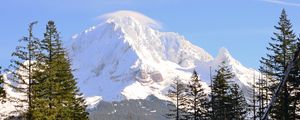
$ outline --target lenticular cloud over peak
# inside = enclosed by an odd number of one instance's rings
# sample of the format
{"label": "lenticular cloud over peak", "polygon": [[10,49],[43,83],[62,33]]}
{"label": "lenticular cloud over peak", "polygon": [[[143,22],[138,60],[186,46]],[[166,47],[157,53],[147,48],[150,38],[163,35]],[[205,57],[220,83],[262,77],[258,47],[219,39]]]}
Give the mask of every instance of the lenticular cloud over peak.
{"label": "lenticular cloud over peak", "polygon": [[119,11],[113,12],[102,15],[97,17],[99,19],[105,19],[103,20],[111,19],[115,19],[117,18],[122,19],[131,18],[129,19],[134,19],[140,22],[141,24],[146,25],[151,27],[160,28],[161,28],[161,24],[158,21],[151,18],[141,13],[135,11],[125,10],[121,10]]}

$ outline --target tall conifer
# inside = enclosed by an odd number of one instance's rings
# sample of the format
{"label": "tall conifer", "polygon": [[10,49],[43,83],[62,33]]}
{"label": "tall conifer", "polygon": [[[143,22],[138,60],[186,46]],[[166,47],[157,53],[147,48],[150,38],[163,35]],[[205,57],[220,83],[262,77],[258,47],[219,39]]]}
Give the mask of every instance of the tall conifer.
{"label": "tall conifer", "polygon": [[233,78],[233,74],[232,74],[227,66],[226,67],[224,62],[223,62],[216,71],[216,75],[213,78],[213,86],[212,90],[213,92],[212,96],[214,99],[210,101],[212,106],[211,107],[213,116],[211,116],[211,119],[216,120],[229,120],[230,118],[230,112],[229,112],[231,109],[229,93],[230,87],[228,83],[228,81],[232,79]]}
{"label": "tall conifer", "polygon": [[186,98],[185,93],[186,85],[181,82],[177,76],[175,79],[175,80],[171,86],[171,88],[169,90],[167,95],[171,100],[175,101],[175,104],[171,103],[169,105],[170,112],[165,115],[168,119],[181,120],[185,118],[186,112],[182,109],[184,109],[185,102],[184,104]]}
{"label": "tall conifer", "polygon": [[52,120],[56,119],[65,120],[74,120],[78,119],[83,120],[88,119],[85,109],[86,108],[83,97],[76,85],[77,84],[72,72],[70,61],[67,54],[65,50],[62,46],[62,42],[58,32],[55,25],[53,21],[49,21],[46,27],[46,31],[44,35],[44,38],[41,42],[40,51],[41,51],[38,57],[37,68],[38,70],[35,74],[38,84],[34,88],[35,91],[39,91],[35,97],[35,107],[37,108],[34,113],[34,117],[37,119],[45,119]]}
{"label": "tall conifer", "polygon": [[222,62],[218,69],[216,70],[216,74],[213,78],[213,86],[211,91],[213,91],[211,95],[212,100],[211,98],[210,104],[211,114],[210,118],[214,120],[230,120],[234,119],[237,120],[241,120],[246,118],[247,108],[247,104],[244,96],[238,85],[234,83],[231,82],[234,77],[229,68],[227,67],[225,62]]}
{"label": "tall conifer", "polygon": [[4,100],[6,97],[6,92],[3,87],[4,87],[4,80],[3,76],[1,72],[1,66],[0,68],[0,102],[4,102]]}
{"label": "tall conifer", "polygon": [[240,89],[238,85],[234,83],[232,85],[231,83],[230,90],[230,95],[229,93],[230,100],[231,110],[227,110],[230,112],[230,119],[240,120],[244,120],[246,118],[247,108],[247,104],[244,96],[242,91]]}
{"label": "tall conifer", "polygon": [[198,76],[197,72],[194,70],[190,81],[187,87],[186,94],[187,100],[185,101],[186,105],[185,109],[189,114],[190,112],[190,119],[197,120],[204,120],[208,119],[209,115],[208,114],[209,104],[208,100],[208,96],[204,91],[204,87],[203,89],[201,82],[200,84],[200,79]]}
{"label": "tall conifer", "polygon": [[13,83],[9,85],[15,90],[23,95],[23,97],[15,98],[10,98],[10,100],[20,103],[19,104],[16,111],[13,111],[19,113],[18,114],[26,117],[26,119],[31,120],[32,118],[32,108],[33,110],[32,101],[32,97],[34,93],[32,89],[34,83],[33,72],[34,70],[36,57],[38,53],[39,40],[33,36],[33,26],[38,22],[32,22],[29,25],[28,33],[29,32],[28,36],[24,37],[23,38],[19,40],[21,46],[17,46],[15,50],[16,51],[12,53],[13,58],[9,67],[10,67],[11,75],[7,78],[14,82]]}
{"label": "tall conifer", "polygon": [[[271,77],[271,79],[267,82],[269,83],[268,87],[269,91],[274,91],[280,81],[283,80],[284,74],[286,70],[288,63],[292,58],[297,46],[298,42],[295,34],[292,29],[292,25],[290,21],[287,17],[286,11],[283,9],[281,13],[279,22],[277,27],[276,25],[275,28],[278,32],[274,32],[275,37],[271,37],[272,41],[267,48],[269,52],[266,57],[262,58],[261,62],[264,67],[261,67],[260,70],[263,73]],[[287,82],[283,87],[281,92],[270,113],[271,119],[295,119],[296,113],[295,108],[296,110],[297,105],[291,105],[293,104],[297,104],[298,99],[297,99],[298,90],[296,90],[299,86],[297,83],[298,70],[295,66],[292,71]]]}

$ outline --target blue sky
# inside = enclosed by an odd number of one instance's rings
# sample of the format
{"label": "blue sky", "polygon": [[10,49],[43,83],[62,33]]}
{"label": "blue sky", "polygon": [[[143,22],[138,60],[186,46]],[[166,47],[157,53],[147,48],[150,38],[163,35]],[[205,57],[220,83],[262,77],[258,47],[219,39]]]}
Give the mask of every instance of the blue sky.
{"label": "blue sky", "polygon": [[46,24],[48,20],[54,20],[60,32],[65,44],[69,44],[71,36],[84,30],[89,27],[98,23],[97,17],[110,12],[114,12],[120,10],[130,10],[139,12],[156,20],[162,24],[162,31],[169,31],[176,32],[184,36],[193,43],[203,48],[214,56],[218,53],[219,48],[226,47],[234,57],[247,67],[258,68],[260,57],[264,56],[266,52],[266,47],[274,30],[273,26],[277,24],[281,9],[285,8],[294,26],[294,30],[298,35],[300,32],[300,1],[292,0],[202,0],[2,0],[0,3],[0,65],[6,67],[11,59],[10,55],[18,43],[18,39],[27,34],[27,28],[29,23],[33,21],[39,21],[38,26],[36,26],[35,33],[38,36],[42,36]]}

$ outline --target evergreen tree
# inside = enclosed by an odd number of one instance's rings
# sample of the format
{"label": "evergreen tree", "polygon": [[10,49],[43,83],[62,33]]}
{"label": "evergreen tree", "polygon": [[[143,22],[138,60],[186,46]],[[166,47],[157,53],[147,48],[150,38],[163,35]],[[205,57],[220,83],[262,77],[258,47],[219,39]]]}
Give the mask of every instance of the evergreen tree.
{"label": "evergreen tree", "polygon": [[238,85],[236,84],[232,84],[230,88],[230,96],[229,94],[230,100],[231,110],[229,110],[230,112],[230,120],[234,119],[237,120],[244,120],[246,118],[247,108],[247,104],[244,96],[242,91],[240,89]]}
{"label": "evergreen tree", "polygon": [[[59,110],[61,114],[57,114],[57,118],[62,118],[63,120],[67,119],[74,120],[84,120],[88,119],[86,110],[86,106],[84,100],[82,96],[83,96],[79,91],[79,90],[76,85],[77,84],[72,72],[70,61],[70,60],[67,56],[65,51],[61,48],[59,46],[61,53],[59,53],[58,61],[58,72],[56,73],[56,77],[61,81],[60,85],[63,87],[58,88],[61,93],[60,94],[58,98],[59,104],[62,104],[62,108]],[[56,43],[59,44],[61,43]]]}
{"label": "evergreen tree", "polygon": [[67,55],[66,52],[62,46],[62,42],[56,29],[55,25],[53,21],[49,21],[46,27],[46,31],[44,35],[44,39],[41,41],[40,48],[40,53],[37,59],[37,67],[38,71],[34,75],[38,84],[34,86],[34,90],[38,91],[36,95],[34,101],[35,105],[34,118],[37,119],[43,119],[52,120],[56,119],[65,120],[75,120],[79,119],[81,120],[88,119],[87,114],[85,110],[86,107],[82,95],[76,85],[76,81],[72,73],[71,65],[70,64],[70,60]]}
{"label": "evergreen tree", "polygon": [[[290,94],[290,104],[291,108],[290,112],[291,114],[290,119],[300,119],[300,114],[299,116],[300,108],[300,80],[299,82],[300,76],[299,77],[300,73],[300,59],[298,58],[297,62],[297,66],[294,67],[292,73],[291,72],[292,76],[292,79],[290,84],[291,86],[290,90],[289,88]],[[298,40],[299,42],[299,37]]]}
{"label": "evergreen tree", "polygon": [[[9,99],[15,102],[19,102],[20,105],[16,106],[18,108],[15,112],[25,117],[27,118],[25,119],[31,120],[32,118],[32,108],[33,110],[32,101],[32,97],[34,93],[32,90],[32,86],[34,81],[33,74],[33,68],[35,67],[35,63],[37,52],[38,54],[37,47],[38,49],[39,40],[33,36],[33,35],[32,31],[33,27],[37,22],[31,22],[28,29],[29,35],[26,37],[24,37],[19,41],[21,45],[16,47],[15,53],[14,51],[12,55],[14,57],[11,61],[10,67],[11,75],[8,79],[10,79],[14,83],[9,85],[18,92],[23,94],[25,96],[23,97],[15,98],[11,98]],[[24,98],[26,99],[21,99]]]}
{"label": "evergreen tree", "polygon": [[263,93],[263,88],[262,90],[263,86],[262,88],[263,84],[263,79],[259,78],[258,81],[259,82],[254,83],[255,85],[254,89],[257,89],[258,90],[256,95],[254,97],[255,101],[259,102],[258,103],[258,108],[257,115],[253,117],[258,118],[260,119],[264,111],[263,106],[262,108],[263,102],[262,103],[263,99],[262,99],[264,94]]}
{"label": "evergreen tree", "polygon": [[256,119],[257,117],[260,120],[261,120],[264,113],[264,111],[267,107],[268,103],[269,105],[270,98],[269,96],[270,92],[268,90],[268,79],[271,79],[269,78],[268,77],[264,75],[260,75],[260,76],[257,83],[256,83],[258,91],[258,94],[254,97],[256,97],[256,101],[259,103],[258,108]]}
{"label": "evergreen tree", "polygon": [[[216,75],[213,78],[212,91],[211,98],[210,104],[211,114],[212,114],[210,118],[214,120],[242,120],[246,118],[247,108],[247,104],[244,96],[242,91],[240,90],[239,86],[231,81],[234,77],[234,76],[226,65],[224,61],[222,63],[216,71]],[[230,82],[231,84],[228,83]]]}
{"label": "evergreen tree", "polygon": [[[287,17],[285,10],[283,9],[280,17],[280,21],[278,22],[278,26],[275,26],[275,29],[279,31],[274,33],[275,37],[272,37],[272,43],[269,43],[269,47],[266,48],[271,52],[266,55],[268,56],[262,58],[261,62],[264,67],[261,67],[260,70],[263,73],[271,77],[271,78],[268,82],[268,91],[274,91],[280,81],[283,80],[284,76],[288,63],[292,58],[295,51],[297,47],[297,39],[292,29],[292,25],[290,21]],[[297,81],[298,72],[298,68],[294,67],[292,71],[287,82],[283,87],[281,92],[270,113],[271,119],[285,119],[283,120],[292,119],[296,119],[297,115],[297,111],[295,111],[297,107],[298,100],[296,96],[300,92],[296,89],[299,88]]]}
{"label": "evergreen tree", "polygon": [[215,99],[210,100],[211,104],[210,103],[213,116],[211,116],[211,119],[216,120],[230,120],[230,111],[232,106],[231,105],[229,93],[230,91],[230,87],[228,83],[228,80],[230,80],[234,77],[227,66],[225,66],[225,62],[223,62],[216,71],[216,75],[213,78],[213,86],[212,90],[213,92],[211,97]]}
{"label": "evergreen tree", "polygon": [[[248,91],[252,97],[252,104],[250,104],[248,105],[250,110],[251,110],[251,114],[253,114],[253,116],[250,116],[254,119],[252,120],[256,120],[257,116],[258,117],[257,113],[258,115],[257,107],[259,106],[256,104],[259,104],[257,100],[257,96],[258,96],[260,92],[259,87],[259,83],[258,85],[255,81],[255,75],[253,75],[253,82],[251,86],[253,88],[249,91]],[[251,84],[250,82],[249,84]],[[257,93],[258,91],[258,95]]]}
{"label": "evergreen tree", "polygon": [[168,92],[167,96],[172,100],[175,101],[175,106],[173,103],[167,104],[169,105],[170,113],[167,113],[165,116],[169,119],[179,120],[183,120],[185,118],[186,112],[183,111],[183,110],[185,103],[184,103],[186,98],[185,93],[186,85],[181,82],[180,81],[178,77],[176,77],[176,78]]}
{"label": "evergreen tree", "polygon": [[186,105],[185,110],[186,111],[189,113],[190,113],[190,119],[197,120],[205,120],[209,118],[208,113],[209,105],[208,101],[207,94],[204,93],[204,90],[200,82],[200,80],[196,71],[194,70],[191,78],[191,82],[188,84],[186,92],[187,100],[185,101]]}
{"label": "evergreen tree", "polygon": [[[2,73],[1,75],[1,71],[0,72],[0,102],[4,102],[4,100],[6,97],[6,93],[3,87],[4,85],[4,79]],[[1,70],[1,66],[0,69]]]}

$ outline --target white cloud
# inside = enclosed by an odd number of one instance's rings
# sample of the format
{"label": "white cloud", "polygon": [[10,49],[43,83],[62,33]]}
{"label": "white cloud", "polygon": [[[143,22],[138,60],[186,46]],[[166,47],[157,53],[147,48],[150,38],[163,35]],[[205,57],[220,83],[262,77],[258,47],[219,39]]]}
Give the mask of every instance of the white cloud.
{"label": "white cloud", "polygon": [[144,24],[150,25],[157,28],[161,28],[161,26],[160,22],[140,13],[135,11],[123,10],[119,11],[118,11],[110,13],[105,14],[97,17],[97,19],[106,19],[114,17],[123,17],[121,18],[128,17],[132,17],[136,19],[140,22]]}
{"label": "white cloud", "polygon": [[292,6],[300,7],[300,2],[295,2],[280,0],[261,0],[263,1],[271,3],[283,5]]}

